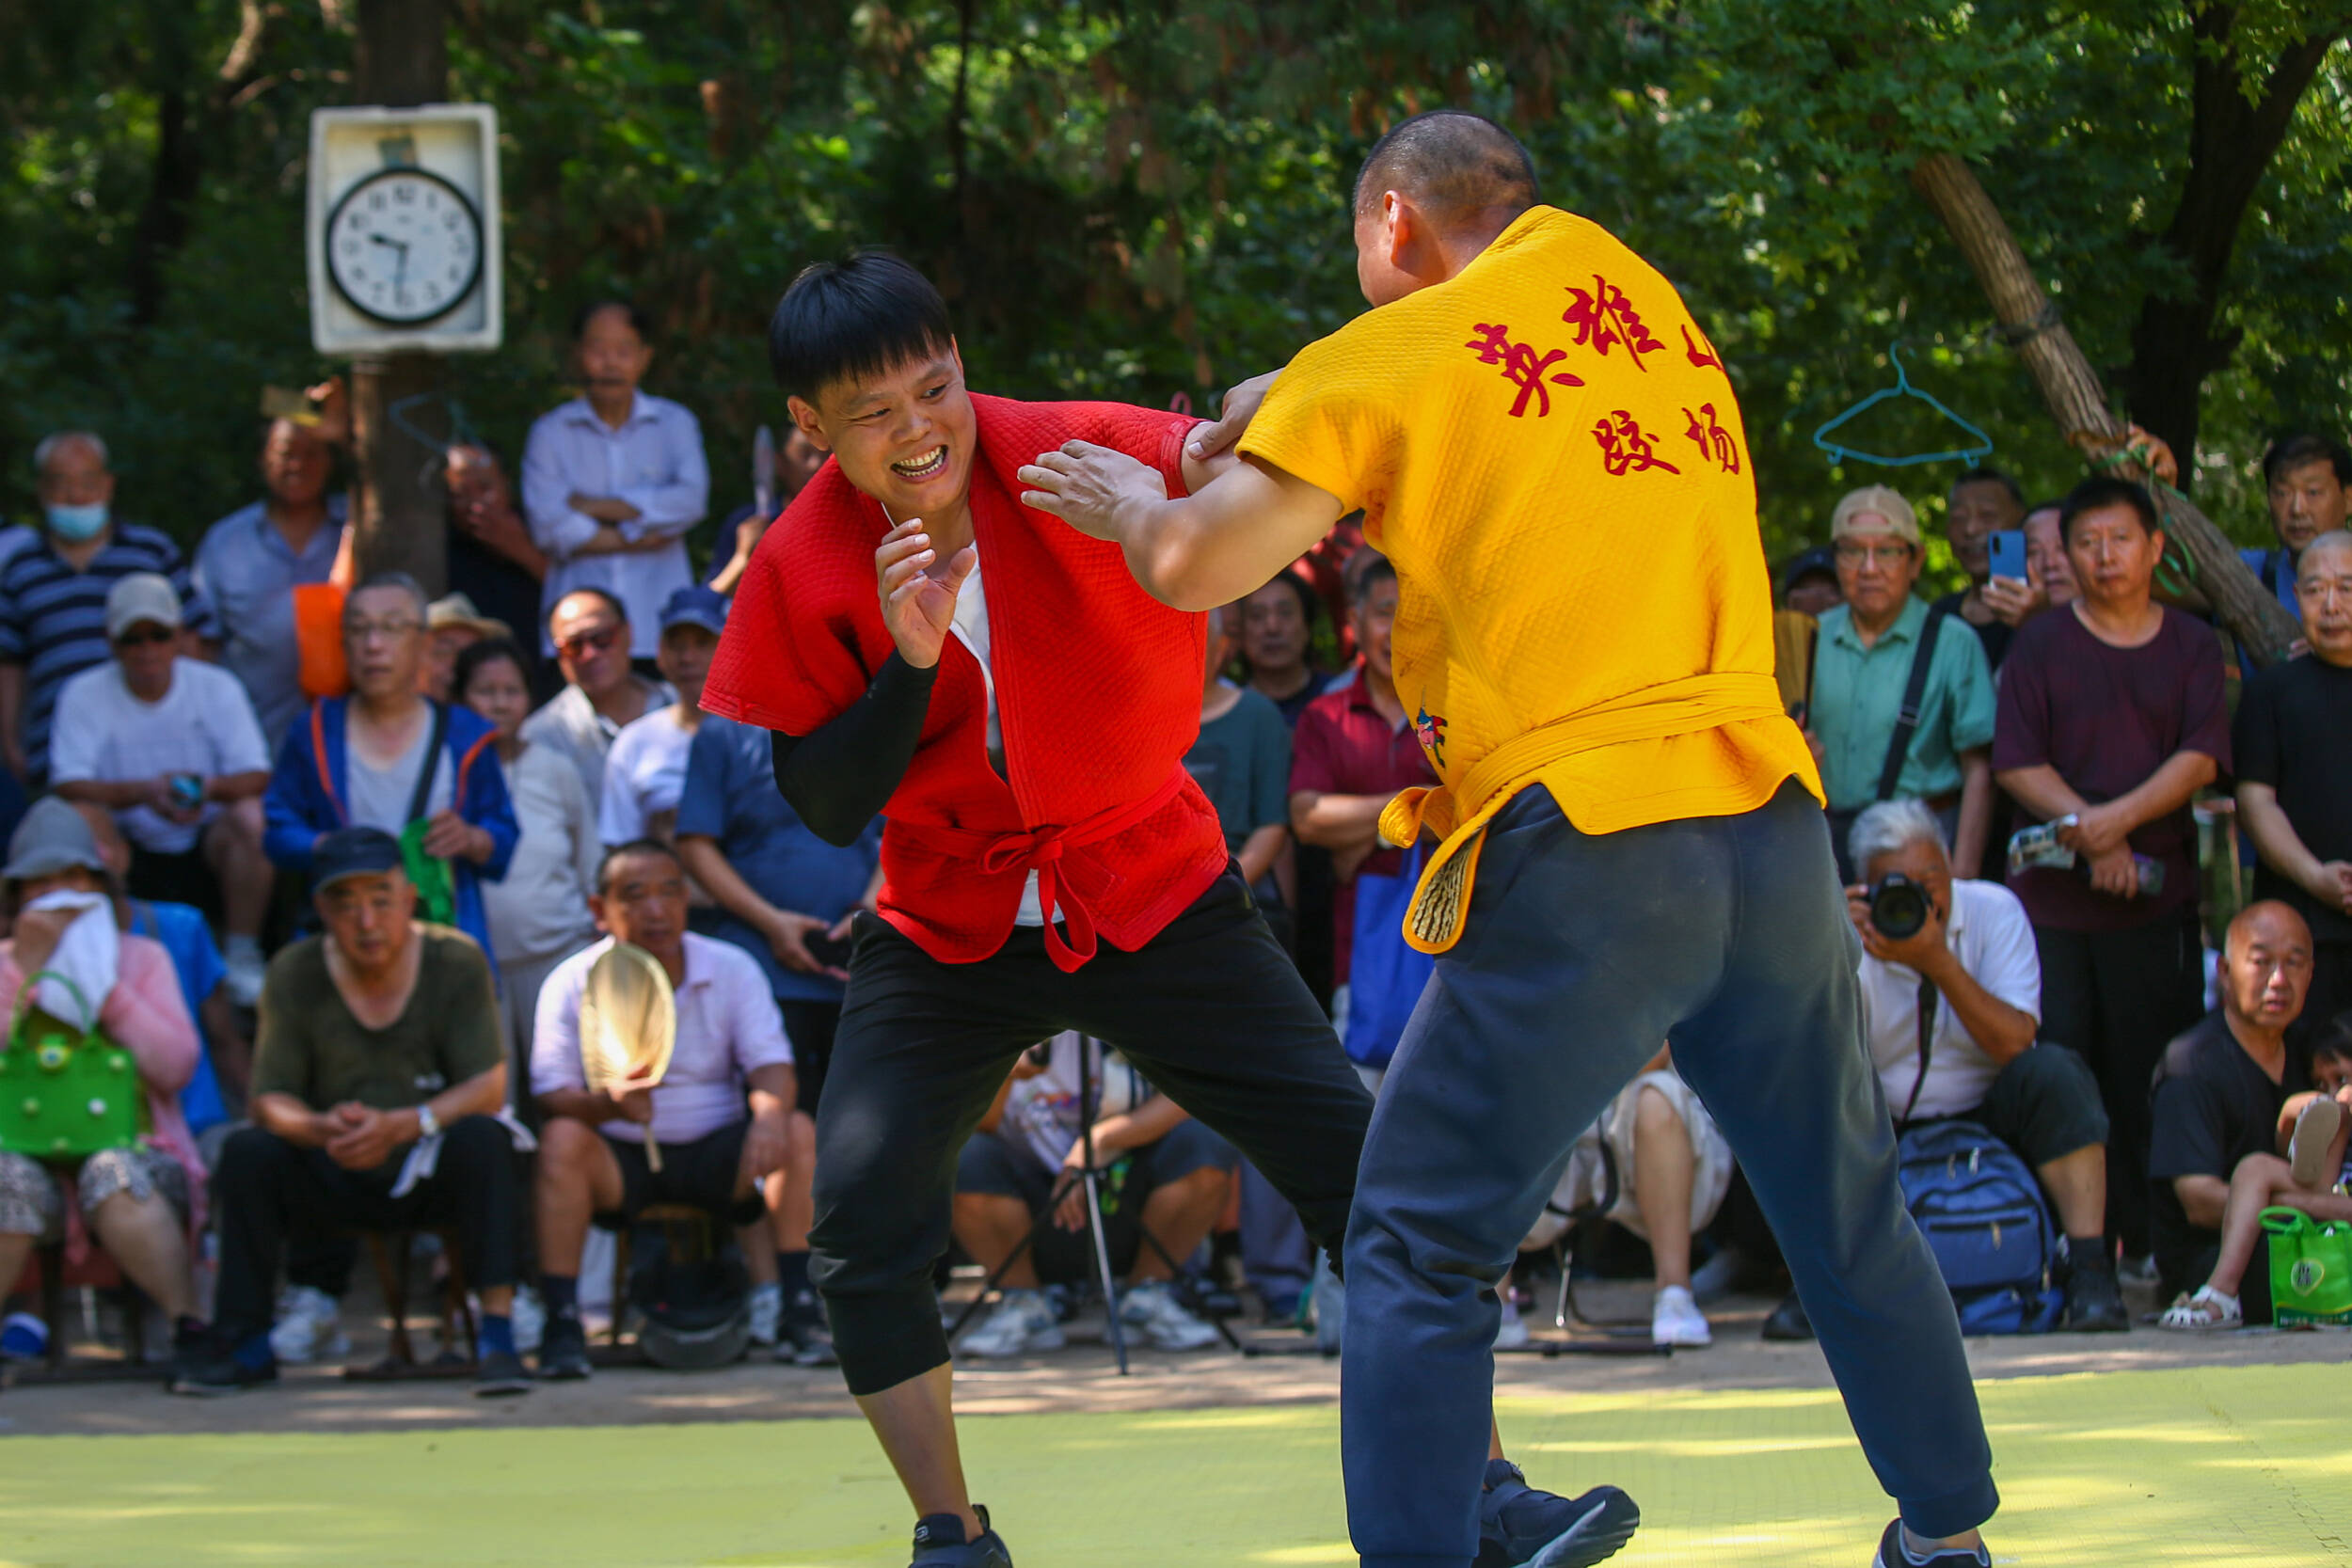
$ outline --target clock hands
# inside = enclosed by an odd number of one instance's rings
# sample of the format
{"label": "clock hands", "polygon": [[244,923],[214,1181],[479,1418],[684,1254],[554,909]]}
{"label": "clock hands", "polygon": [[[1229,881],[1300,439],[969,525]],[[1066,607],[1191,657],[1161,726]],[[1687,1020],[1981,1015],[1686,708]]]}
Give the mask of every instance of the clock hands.
{"label": "clock hands", "polygon": [[405,279],[405,273],[409,245],[406,242],[395,240],[381,233],[372,233],[369,238],[375,243],[395,248],[399,252],[393,282],[395,289],[399,288]]}

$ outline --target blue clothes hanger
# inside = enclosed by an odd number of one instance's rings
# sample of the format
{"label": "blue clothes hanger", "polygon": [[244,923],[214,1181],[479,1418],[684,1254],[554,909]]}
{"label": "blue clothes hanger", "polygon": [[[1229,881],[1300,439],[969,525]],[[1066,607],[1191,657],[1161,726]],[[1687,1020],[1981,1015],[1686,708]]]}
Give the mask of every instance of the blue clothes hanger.
{"label": "blue clothes hanger", "polygon": [[[1898,343],[1890,344],[1889,356],[1898,374],[1895,386],[1877,390],[1818,427],[1811,439],[1835,466],[1851,459],[1880,466],[1896,467],[1947,461],[1979,462],[1994,451],[1993,438],[1930,394],[1911,385]],[[1965,448],[1918,454],[1890,457],[1851,449],[1828,438],[1833,432],[1883,401],[1906,397],[1920,401],[1972,437],[1975,444]]]}

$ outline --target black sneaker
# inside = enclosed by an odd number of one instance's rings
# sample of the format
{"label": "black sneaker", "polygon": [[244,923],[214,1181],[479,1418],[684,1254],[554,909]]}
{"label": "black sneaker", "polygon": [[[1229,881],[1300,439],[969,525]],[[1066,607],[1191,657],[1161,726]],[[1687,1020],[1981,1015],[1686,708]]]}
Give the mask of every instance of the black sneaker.
{"label": "black sneaker", "polygon": [[778,1361],[810,1368],[838,1365],[838,1359],[820,1298],[814,1290],[803,1290],[784,1304],[774,1358]]}
{"label": "black sneaker", "polygon": [[1902,1522],[1899,1516],[1883,1534],[1872,1568],[1989,1568],[1991,1558],[1983,1549],[1951,1548],[1941,1550],[1923,1560],[1915,1560],[1907,1554],[1901,1539]]}
{"label": "black sneaker", "polygon": [[175,1394],[203,1397],[229,1395],[278,1381],[278,1370],[274,1354],[259,1369],[237,1359],[216,1336],[207,1335],[183,1346],[175,1334],[175,1357],[168,1391]]}
{"label": "black sneaker", "polygon": [[967,1542],[961,1519],[952,1513],[930,1515],[918,1521],[914,1537],[913,1568],[1012,1568],[1012,1560],[1004,1543],[993,1528],[985,1506],[974,1505],[982,1531],[977,1540]]}
{"label": "black sneaker", "polygon": [[514,1352],[493,1350],[481,1354],[478,1359],[473,1390],[475,1396],[488,1398],[519,1395],[531,1391],[532,1380],[520,1359]]}
{"label": "black sneaker", "polygon": [[1767,1317],[1760,1335],[1765,1340],[1785,1341],[1812,1340],[1815,1335],[1803,1304],[1797,1293],[1792,1289]]}
{"label": "black sneaker", "polygon": [[544,1325],[541,1343],[537,1354],[539,1377],[546,1380],[558,1381],[586,1379],[591,1373],[584,1329],[577,1315],[562,1313],[550,1317]]}
{"label": "black sneaker", "polygon": [[2122,1298],[2113,1264],[2101,1256],[2076,1259],[2070,1249],[2060,1256],[2058,1276],[2065,1296],[2060,1326],[2072,1332],[2124,1332],[2129,1327],[2129,1313]]}
{"label": "black sneaker", "polygon": [[1614,1486],[1600,1486],[1572,1500],[1528,1486],[1519,1468],[1506,1460],[1489,1460],[1480,1512],[1481,1547],[1474,1568],[1583,1568],[1613,1556],[1631,1539],[1641,1522],[1638,1508],[1628,1495]]}

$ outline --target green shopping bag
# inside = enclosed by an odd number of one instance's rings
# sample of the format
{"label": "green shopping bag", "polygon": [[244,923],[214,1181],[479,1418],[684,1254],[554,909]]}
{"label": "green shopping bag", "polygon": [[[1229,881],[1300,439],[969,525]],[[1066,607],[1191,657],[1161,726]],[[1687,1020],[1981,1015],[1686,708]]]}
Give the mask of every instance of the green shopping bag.
{"label": "green shopping bag", "polygon": [[[72,1162],[103,1150],[135,1146],[149,1128],[149,1105],[132,1054],[97,1028],[97,1013],[72,980],[52,971],[39,971],[25,980],[20,993],[20,1009],[0,1050],[0,1149],[41,1160]],[[74,996],[85,1014],[79,1026],[59,1019],[33,1003],[37,988],[43,978],[56,978]]]}
{"label": "green shopping bag", "polygon": [[451,927],[455,921],[455,901],[453,879],[449,861],[427,854],[422,844],[430,824],[422,819],[410,822],[398,838],[405,872],[418,895],[417,916],[430,923]]}
{"label": "green shopping bag", "polygon": [[2352,1223],[2338,1221],[2316,1222],[2297,1210],[2267,1207],[2259,1217],[2267,1238],[2275,1323],[2280,1327],[2352,1324]]}

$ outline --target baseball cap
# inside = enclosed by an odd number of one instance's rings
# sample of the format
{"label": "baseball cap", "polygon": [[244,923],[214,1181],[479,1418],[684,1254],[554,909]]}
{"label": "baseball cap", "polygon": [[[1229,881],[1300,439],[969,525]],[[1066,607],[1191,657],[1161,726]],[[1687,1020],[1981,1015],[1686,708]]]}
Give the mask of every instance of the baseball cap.
{"label": "baseball cap", "polygon": [[398,839],[381,830],[362,825],[333,830],[314,842],[312,852],[312,890],[323,890],[333,882],[351,876],[379,874],[401,868],[404,863]]}
{"label": "baseball cap", "polygon": [[1835,551],[1828,546],[1811,546],[1794,554],[1782,562],[1775,575],[1777,590],[1784,594],[1801,578],[1816,574],[1836,578]]}
{"label": "baseball cap", "polygon": [[0,869],[0,877],[11,881],[49,875],[78,865],[103,876],[107,869],[99,854],[92,830],[77,809],[58,797],[47,796],[32,803],[9,840],[7,865]]}
{"label": "baseball cap", "polygon": [[[1916,548],[1923,542],[1914,507],[1900,493],[1883,485],[1870,485],[1850,492],[1838,501],[1833,515],[1831,535],[1834,544],[1857,532],[1890,532]],[[1855,530],[1854,519],[1872,513],[1884,519],[1887,526],[1884,530]]]}
{"label": "baseball cap", "polygon": [[698,626],[717,635],[723,631],[729,604],[725,596],[704,585],[688,585],[675,590],[664,603],[660,615],[660,629],[665,632],[675,626],[685,625]]}
{"label": "baseball cap", "polygon": [[110,589],[105,601],[105,631],[109,641],[118,641],[131,626],[147,622],[176,630],[183,624],[179,594],[169,578],[155,573],[133,573],[117,579]]}

